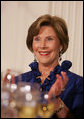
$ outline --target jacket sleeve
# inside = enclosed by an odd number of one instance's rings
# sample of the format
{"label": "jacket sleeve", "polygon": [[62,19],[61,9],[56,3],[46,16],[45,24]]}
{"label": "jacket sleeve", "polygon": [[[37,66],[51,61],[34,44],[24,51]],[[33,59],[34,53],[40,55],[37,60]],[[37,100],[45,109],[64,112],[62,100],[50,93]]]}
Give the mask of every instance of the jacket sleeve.
{"label": "jacket sleeve", "polygon": [[79,118],[83,118],[83,78],[82,77],[78,77],[75,82],[75,89],[74,98],[72,106],[73,113],[75,114],[75,117]]}

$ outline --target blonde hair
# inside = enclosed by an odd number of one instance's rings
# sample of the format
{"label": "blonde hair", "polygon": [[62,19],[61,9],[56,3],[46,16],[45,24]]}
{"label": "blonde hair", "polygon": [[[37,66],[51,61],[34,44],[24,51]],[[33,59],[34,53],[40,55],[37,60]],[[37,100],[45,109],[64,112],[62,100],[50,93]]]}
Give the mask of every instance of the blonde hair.
{"label": "blonde hair", "polygon": [[61,54],[62,52],[62,54],[67,50],[69,42],[68,31],[66,23],[64,20],[64,19],[61,18],[56,16],[52,16],[48,14],[40,16],[37,20],[33,22],[31,26],[29,28],[27,37],[26,42],[28,48],[32,53],[33,51],[32,45],[33,39],[33,37],[37,35],[38,35],[39,31],[42,26],[51,26],[54,30],[56,34],[59,39],[62,46]]}

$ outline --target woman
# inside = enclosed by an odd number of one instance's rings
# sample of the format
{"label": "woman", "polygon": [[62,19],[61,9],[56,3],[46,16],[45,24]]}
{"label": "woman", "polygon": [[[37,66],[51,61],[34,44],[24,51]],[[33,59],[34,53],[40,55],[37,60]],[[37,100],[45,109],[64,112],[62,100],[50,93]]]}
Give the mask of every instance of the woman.
{"label": "woman", "polygon": [[56,96],[57,97],[55,102],[56,108],[56,117],[61,118],[73,117],[77,117],[81,118],[82,116],[83,95],[83,78],[80,76],[76,74],[69,71],[69,67],[70,68],[72,64],[71,62],[66,60],[60,65],[59,60],[60,62],[61,56],[66,51],[68,47],[69,41],[67,26],[64,20],[63,19],[56,16],[52,16],[47,14],[40,17],[31,25],[28,31],[27,40],[26,39],[27,46],[30,51],[34,53],[35,57],[35,61],[29,65],[31,67],[31,71],[22,74],[22,81],[29,82],[33,83],[36,82],[40,84],[40,91],[48,91],[48,95],[50,100],[53,96]]}

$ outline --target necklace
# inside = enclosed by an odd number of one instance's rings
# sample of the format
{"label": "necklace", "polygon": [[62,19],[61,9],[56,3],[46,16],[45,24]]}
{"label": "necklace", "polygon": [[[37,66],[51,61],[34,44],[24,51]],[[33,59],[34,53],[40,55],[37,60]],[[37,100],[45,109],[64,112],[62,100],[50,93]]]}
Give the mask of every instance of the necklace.
{"label": "necklace", "polygon": [[51,72],[41,72],[42,76],[48,76],[50,73]]}
{"label": "necklace", "polygon": [[41,77],[40,75],[41,80],[41,84],[43,84],[46,78],[49,80],[51,79],[48,77],[50,73],[51,72],[41,72]]}
{"label": "necklace", "polygon": [[51,71],[53,71],[54,67],[59,63],[54,63],[56,64],[51,65],[48,67],[44,67],[41,65],[39,65],[39,70],[41,74],[40,79],[41,77],[41,82],[43,83],[44,82],[46,78],[50,80],[50,78],[48,77]]}

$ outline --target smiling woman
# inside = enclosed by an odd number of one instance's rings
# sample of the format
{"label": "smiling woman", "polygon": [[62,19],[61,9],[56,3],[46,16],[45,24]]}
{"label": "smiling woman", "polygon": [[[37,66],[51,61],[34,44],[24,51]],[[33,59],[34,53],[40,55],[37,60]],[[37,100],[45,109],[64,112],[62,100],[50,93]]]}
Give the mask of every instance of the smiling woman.
{"label": "smiling woman", "polygon": [[56,16],[52,16],[48,14],[41,16],[35,21],[32,24],[29,28],[27,37],[26,42],[28,49],[32,52],[33,52],[36,58],[36,61],[35,61],[29,65],[31,67],[31,71],[22,74],[22,80],[24,81],[33,83],[36,82],[40,84],[40,91],[43,92],[48,92],[48,99],[52,99],[54,95],[55,96],[57,97],[55,101],[55,112],[54,116],[60,118],[75,117],[79,117],[80,119],[83,115],[82,104],[83,106],[83,77],[80,76],[70,71],[69,70],[72,65],[72,63],[71,62],[66,60],[60,65],[59,60],[61,55],[66,52],[69,42],[68,29],[65,20],[61,18]]}
{"label": "smiling woman", "polygon": [[[28,31],[26,42],[28,49],[35,55],[36,59],[36,61],[32,62],[29,66],[31,67],[31,71],[24,73],[21,74],[23,83],[24,82],[28,82],[33,83],[31,84],[37,83],[40,85],[39,88],[41,94],[45,92],[48,92],[48,99],[51,100],[54,96],[54,103],[55,113],[53,116],[60,118],[66,118],[71,117],[69,118],[75,117],[79,118],[83,117],[83,77],[74,73],[70,71],[69,70],[72,65],[71,61],[66,61],[68,60],[63,61],[61,65],[59,60],[61,55],[66,52],[69,42],[68,31],[66,23],[63,19],[56,16],[52,16],[48,14],[46,15],[40,16],[37,20],[33,22]],[[42,107],[41,113],[42,112],[46,114],[46,113],[51,112],[47,106]],[[18,82],[17,78],[16,77],[15,82]]]}

